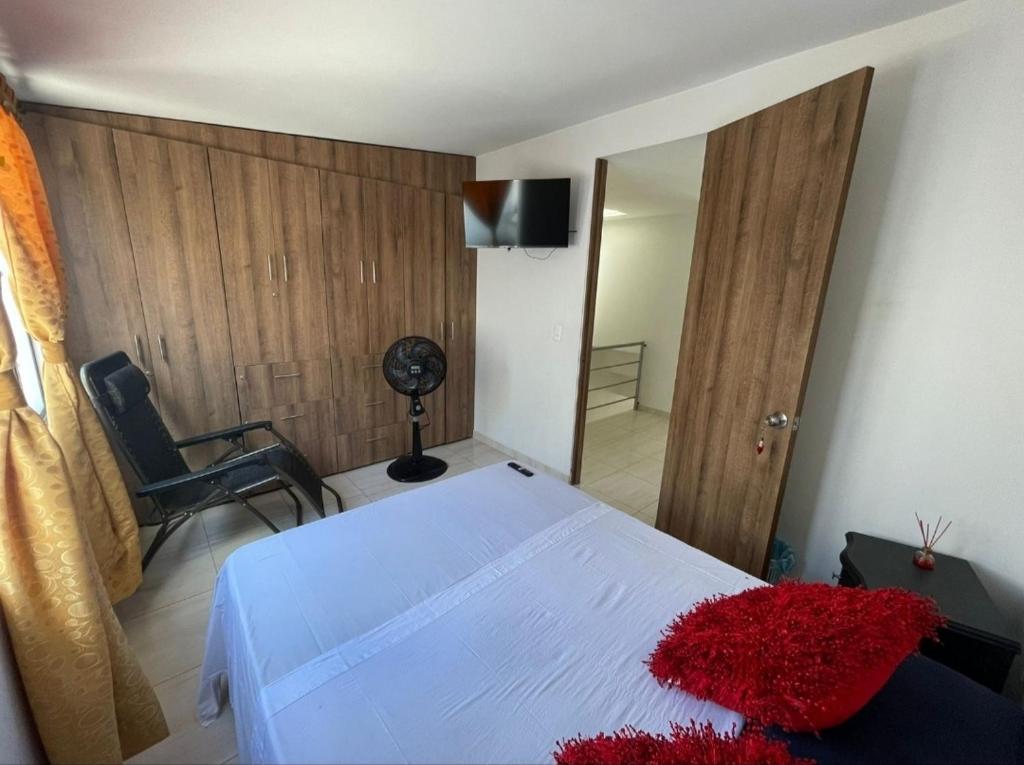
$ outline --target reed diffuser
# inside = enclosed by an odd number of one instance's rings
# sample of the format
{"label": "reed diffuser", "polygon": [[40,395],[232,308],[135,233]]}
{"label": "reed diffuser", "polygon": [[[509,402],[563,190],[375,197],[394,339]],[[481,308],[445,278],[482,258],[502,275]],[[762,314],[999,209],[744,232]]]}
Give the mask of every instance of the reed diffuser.
{"label": "reed diffuser", "polygon": [[929,523],[925,525],[915,511],[915,516],[922,539],[922,547],[914,552],[913,561],[914,565],[925,570],[934,570],[935,564],[934,547],[946,532],[951,524],[949,520],[943,528],[941,515],[933,531]]}

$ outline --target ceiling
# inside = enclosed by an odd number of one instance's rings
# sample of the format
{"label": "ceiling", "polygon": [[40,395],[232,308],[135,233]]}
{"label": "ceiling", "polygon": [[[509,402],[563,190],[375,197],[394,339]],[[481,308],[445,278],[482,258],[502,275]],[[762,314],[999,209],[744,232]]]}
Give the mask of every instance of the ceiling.
{"label": "ceiling", "polygon": [[298,0],[291,2],[219,0],[4,0],[0,20],[0,63],[23,99],[475,155],[716,79],[780,57],[953,4],[948,0],[588,0]]}
{"label": "ceiling", "polygon": [[695,214],[700,193],[706,136],[700,135],[631,151],[608,157],[608,171],[606,183],[605,207],[625,214],[621,216],[606,217],[606,221],[686,213]]}

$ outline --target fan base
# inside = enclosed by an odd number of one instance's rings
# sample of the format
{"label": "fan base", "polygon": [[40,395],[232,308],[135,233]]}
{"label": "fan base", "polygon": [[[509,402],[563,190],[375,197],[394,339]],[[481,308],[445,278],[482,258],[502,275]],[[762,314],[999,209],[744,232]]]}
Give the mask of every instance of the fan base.
{"label": "fan base", "polygon": [[392,479],[401,482],[421,482],[431,480],[440,476],[446,472],[448,468],[447,463],[436,457],[425,455],[418,456],[410,455],[405,455],[398,458],[388,465],[387,472]]}

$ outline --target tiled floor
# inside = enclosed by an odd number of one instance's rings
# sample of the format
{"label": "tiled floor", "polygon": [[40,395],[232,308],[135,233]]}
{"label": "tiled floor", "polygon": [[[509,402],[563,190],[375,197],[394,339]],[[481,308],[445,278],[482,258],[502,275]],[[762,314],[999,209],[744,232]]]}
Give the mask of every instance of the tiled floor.
{"label": "tiled floor", "polygon": [[[115,607],[131,643],[157,693],[172,733],[169,738],[130,760],[134,763],[235,763],[237,752],[232,714],[222,714],[210,728],[201,728],[195,718],[195,705],[209,609],[216,573],[229,554],[240,546],[270,534],[269,528],[236,504],[208,509],[173,535],[153,559],[138,593]],[[424,484],[400,484],[386,477],[386,462],[326,478],[327,482],[340,493],[347,510]],[[472,439],[427,450],[449,462],[449,469],[440,481],[479,467],[510,459],[508,455]],[[282,529],[294,526],[294,511],[286,499],[276,493],[255,498],[254,504]],[[147,548],[155,530],[143,529],[143,549]],[[333,497],[325,493],[329,516],[335,509]],[[307,523],[319,517],[310,509],[303,516]]]}
{"label": "tiled floor", "polygon": [[587,423],[585,430],[581,482],[580,488],[603,501],[624,511],[651,525],[655,522],[668,429],[668,416],[646,411],[629,411]]}

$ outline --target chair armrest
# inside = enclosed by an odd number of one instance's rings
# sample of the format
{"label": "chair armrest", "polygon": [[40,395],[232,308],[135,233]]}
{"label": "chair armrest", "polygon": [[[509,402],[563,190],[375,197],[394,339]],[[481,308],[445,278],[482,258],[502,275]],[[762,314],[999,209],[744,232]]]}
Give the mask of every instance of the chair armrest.
{"label": "chair armrest", "polygon": [[215,440],[229,440],[250,431],[260,429],[270,430],[272,423],[268,420],[261,420],[247,423],[183,439],[175,442],[176,448],[184,448],[190,446],[204,443]]}
{"label": "chair armrest", "polygon": [[225,462],[183,475],[141,486],[136,491],[137,496],[144,497],[163,492],[197,482],[208,482],[220,477],[240,468],[259,463],[268,463],[268,453],[283,448],[278,444],[273,444],[245,454]]}

